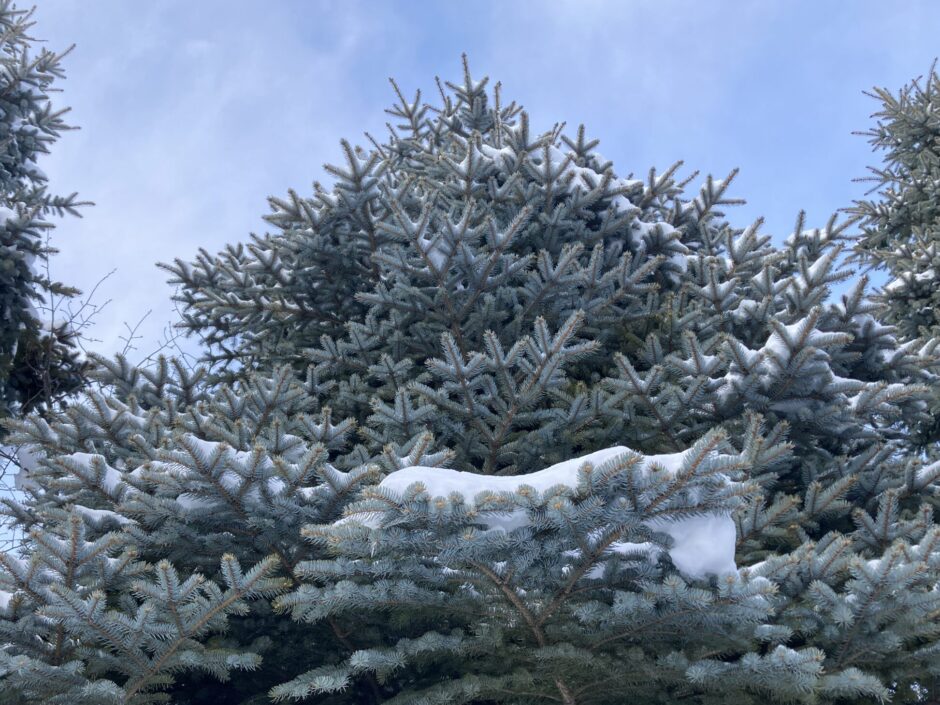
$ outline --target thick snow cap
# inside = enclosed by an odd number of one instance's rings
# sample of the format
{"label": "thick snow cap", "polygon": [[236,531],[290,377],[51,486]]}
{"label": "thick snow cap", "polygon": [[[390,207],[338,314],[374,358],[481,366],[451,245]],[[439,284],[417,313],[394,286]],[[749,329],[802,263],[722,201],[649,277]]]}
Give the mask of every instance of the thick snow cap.
{"label": "thick snow cap", "polygon": [[[431,497],[445,497],[456,491],[469,500],[482,491],[513,492],[527,484],[541,493],[558,484],[575,488],[578,483],[578,471],[586,462],[597,466],[615,457],[633,451],[621,445],[556,464],[535,473],[517,476],[491,476],[434,467],[410,466],[391,473],[381,481],[380,486],[401,494],[413,483],[422,483]],[[651,529],[668,534],[674,539],[674,545],[668,552],[676,568],[687,577],[702,578],[708,575],[722,575],[736,572],[735,558],[736,526],[730,515],[706,514],[674,520],[657,520],[646,523]],[[526,525],[529,521],[524,511],[518,510],[499,516],[488,515],[483,522],[488,529],[509,531]],[[674,474],[682,465],[684,453],[646,456],[638,471],[656,465]],[[659,553],[658,547],[652,544],[622,543],[614,543],[610,548],[617,553],[645,552],[654,560]],[[377,529],[380,520],[377,515],[368,517],[348,517],[340,522],[354,520]]]}

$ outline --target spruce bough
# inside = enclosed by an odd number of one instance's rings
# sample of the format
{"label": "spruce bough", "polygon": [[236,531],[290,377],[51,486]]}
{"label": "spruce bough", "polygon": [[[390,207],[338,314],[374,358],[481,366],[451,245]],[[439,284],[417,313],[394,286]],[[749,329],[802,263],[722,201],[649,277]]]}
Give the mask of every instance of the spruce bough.
{"label": "spruce bough", "polygon": [[[64,74],[61,62],[68,51],[58,53],[45,49],[34,51],[35,39],[29,35],[33,11],[20,9],[9,0],[0,0],[0,419],[20,417],[34,410],[48,411],[84,385],[87,364],[79,352],[76,329],[61,302],[82,292],[50,278],[48,260],[55,250],[49,246],[47,234],[54,226],[48,215],[79,214],[78,208],[89,203],[77,201],[77,194],[62,196],[48,193],[48,178],[36,162],[68,127],[63,117],[69,108],[56,108],[49,97]],[[5,441],[5,430],[0,426],[0,441]],[[41,315],[36,309],[37,303],[45,309]]]}
{"label": "spruce bough", "polygon": [[[150,370],[98,358],[97,389],[49,420],[33,417],[15,425],[15,439],[38,450],[23,503],[5,502],[5,514],[31,532],[19,556],[1,556],[0,693],[8,702],[343,703],[703,703],[916,701],[938,670],[940,533],[932,518],[940,463],[929,463],[908,430],[924,422],[938,366],[935,340],[899,338],[860,279],[833,301],[830,288],[852,276],[839,261],[852,221],[805,229],[802,219],[779,247],[755,225],[735,229],[721,213],[733,178],[708,179],[689,197],[675,167],[641,180],[619,177],[583,130],[532,135],[527,114],[465,66],[462,82],[443,84],[437,106],[398,94],[388,139],[365,150],[343,142],[347,165],[329,168],[335,186],[271,201],[273,234],[166,267],[179,291],[186,328],[207,342],[206,366],[195,370],[165,359]],[[734,521],[734,569],[692,570],[675,556],[686,537],[675,526],[710,517]],[[539,485],[548,467],[620,446],[597,463],[573,463],[563,483]],[[461,472],[480,476],[480,493],[431,491]]]}

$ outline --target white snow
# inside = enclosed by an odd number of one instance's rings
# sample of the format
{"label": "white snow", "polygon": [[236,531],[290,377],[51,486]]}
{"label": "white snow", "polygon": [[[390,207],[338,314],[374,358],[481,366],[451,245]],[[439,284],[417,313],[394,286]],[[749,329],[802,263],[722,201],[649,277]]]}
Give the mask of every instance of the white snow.
{"label": "white snow", "polygon": [[782,336],[780,332],[774,331],[769,337],[767,341],[761,350],[765,357],[772,356],[783,363],[789,359],[792,353],[791,344],[799,340],[800,338],[802,320],[799,322],[785,327],[786,337]]}
{"label": "white snow", "polygon": [[118,485],[123,482],[121,473],[107,465],[102,479],[103,485],[107,492],[112,493]]}
{"label": "white snow", "polygon": [[684,273],[687,271],[688,263],[688,255],[684,254],[674,253],[669,256],[668,261],[677,267],[680,272]]}
{"label": "white snow", "polygon": [[200,452],[208,458],[211,458],[220,447],[225,446],[224,450],[232,450],[229,446],[220,442],[210,441],[188,434],[187,437],[187,441],[195,447]]}
{"label": "white snow", "polygon": [[48,180],[46,173],[41,169],[33,159],[29,159],[23,162],[23,171],[33,179],[44,181]]}
{"label": "white snow", "polygon": [[[655,563],[662,552],[659,546],[651,542],[634,543],[630,542],[616,542],[610,545],[610,551],[623,556],[641,556],[647,561]],[[606,562],[602,560],[585,573],[586,577],[593,579],[598,579],[602,577]],[[563,555],[577,559],[581,558],[581,553],[579,549],[564,551]],[[569,574],[572,566],[566,566],[563,570],[565,574]]]}
{"label": "white snow", "polygon": [[6,222],[12,220],[16,220],[18,217],[15,211],[9,208],[0,205],[0,227],[5,226]]}
{"label": "white snow", "polygon": [[[678,252],[675,254],[687,254],[687,248],[684,247],[676,234],[677,229],[669,223],[658,221],[652,222],[635,219],[631,225],[631,230],[628,235],[634,248],[640,248],[645,245],[658,233],[662,238],[667,239],[674,235],[674,243],[679,247],[686,249],[686,253]],[[629,208],[636,208],[628,200]],[[623,196],[619,196],[616,198],[626,200]]]}
{"label": "white snow", "polygon": [[212,508],[216,503],[211,500],[204,499],[188,493],[185,493],[178,496],[175,501],[182,508],[189,511],[199,511]]}
{"label": "white snow", "polygon": [[113,520],[120,524],[134,523],[133,520],[109,510],[94,509],[79,505],[74,505],[73,509],[90,520],[96,525],[100,524],[109,519]]}
{"label": "white snow", "polygon": [[[562,462],[531,474],[516,476],[489,476],[443,468],[417,466],[405,467],[388,475],[379,483],[381,488],[401,493],[415,483],[421,483],[431,497],[445,497],[454,492],[470,499],[482,492],[515,492],[525,485],[541,493],[555,486],[561,485],[573,488],[577,486],[580,470],[588,463],[595,467],[618,456],[632,452],[628,447],[616,446]],[[700,578],[710,574],[720,575],[737,572],[734,560],[736,533],[734,521],[729,515],[707,514],[680,519],[656,519],[645,523],[650,529],[668,534],[675,541],[668,553],[678,570],[689,577]],[[683,453],[669,454],[645,456],[644,461],[635,467],[634,473],[650,473],[654,467],[673,476],[683,465]],[[521,508],[501,515],[488,514],[481,522],[490,530],[510,531],[527,525],[530,519]],[[619,553],[646,552],[654,561],[659,553],[654,544],[614,543],[611,550]],[[336,524],[354,521],[373,528],[379,528],[381,516],[373,513],[350,515],[339,520]]]}
{"label": "white snow", "polygon": [[484,143],[478,148],[481,154],[491,161],[497,161],[502,162],[501,167],[509,169],[516,159],[516,152],[512,147],[508,146],[498,149]]}
{"label": "white snow", "polygon": [[[197,450],[208,458],[214,458],[217,452],[222,454],[217,458],[224,469],[214,479],[225,491],[233,495],[239,495],[241,500],[248,505],[261,502],[261,486],[262,482],[267,493],[273,496],[282,495],[288,486],[283,479],[277,476],[257,477],[259,471],[263,474],[271,473],[274,467],[269,458],[261,457],[259,467],[254,467],[257,460],[251,452],[234,450],[225,443],[205,440],[189,435],[188,440]],[[209,498],[214,491],[207,482],[203,496],[188,492],[181,493],[176,499],[176,503],[185,510],[195,512],[209,509],[217,505],[221,498]],[[187,483],[196,482],[205,482],[203,478],[195,474],[186,466],[176,462],[153,461],[149,464],[149,472],[164,473]],[[131,474],[137,474],[140,468]]]}
{"label": "white snow", "polygon": [[123,476],[119,471],[107,465],[105,458],[101,455],[81,452],[76,452],[68,455],[61,456],[59,460],[66,460],[71,461],[71,465],[66,462],[66,468],[77,469],[86,477],[91,477],[96,473],[95,464],[98,460],[104,467],[104,472],[101,479],[103,489],[111,495],[123,481]]}
{"label": "white snow", "polygon": [[16,461],[21,470],[27,473],[35,469],[38,465],[39,461],[44,455],[40,449],[32,445],[20,445],[16,451]]}
{"label": "white snow", "polygon": [[654,520],[647,525],[655,531],[667,533],[675,542],[669,553],[673,562],[680,572],[691,577],[703,577],[710,574],[721,575],[736,572],[735,556],[736,534],[736,524],[730,516],[722,515],[703,515],[674,521]]}
{"label": "white snow", "polygon": [[936,272],[932,267],[922,272],[911,275],[909,274],[893,280],[883,288],[885,292],[891,292],[899,290],[915,282],[928,282],[937,279]]}
{"label": "white snow", "polygon": [[[831,337],[812,326],[812,320],[807,316],[793,323],[776,328],[760,351],[765,361],[772,361],[781,368],[786,365],[794,353],[805,347],[815,347],[823,350]],[[772,367],[765,365],[763,372],[771,374],[775,371]]]}
{"label": "white snow", "polygon": [[0,609],[6,609],[13,595],[14,594],[1,590],[0,591]]}
{"label": "white snow", "polygon": [[[532,474],[517,476],[491,476],[440,468],[417,466],[403,468],[390,474],[383,479],[380,486],[400,493],[415,482],[422,482],[431,496],[445,496],[454,491],[469,497],[485,491],[498,492],[513,492],[522,485],[527,485],[542,493],[556,485],[576,486],[577,480],[577,470],[586,463],[597,465],[631,450],[625,447],[617,446],[557,464]],[[662,458],[667,456],[650,456]]]}
{"label": "white snow", "polygon": [[14,478],[14,487],[18,490],[23,490],[29,477],[29,473],[38,467],[39,462],[44,456],[43,451],[39,448],[29,444],[19,446],[16,451],[16,463],[20,467]]}
{"label": "white snow", "polygon": [[219,484],[230,492],[237,493],[247,481],[242,476],[232,471],[227,470],[218,477]]}
{"label": "white snow", "polygon": [[935,480],[940,474],[940,461],[939,461],[920,467],[915,473],[915,485],[918,489],[922,489]]}
{"label": "white snow", "polygon": [[830,257],[822,256],[807,267],[805,278],[800,275],[805,288],[818,281],[824,274],[830,265],[832,261]]}
{"label": "white snow", "polygon": [[429,238],[425,237],[418,240],[418,244],[424,254],[438,272],[442,272],[449,255],[445,248],[444,237],[440,234],[434,238]]}
{"label": "white snow", "polygon": [[893,280],[888,284],[884,287],[884,291],[888,292],[902,289],[907,283],[904,279],[900,278]]}

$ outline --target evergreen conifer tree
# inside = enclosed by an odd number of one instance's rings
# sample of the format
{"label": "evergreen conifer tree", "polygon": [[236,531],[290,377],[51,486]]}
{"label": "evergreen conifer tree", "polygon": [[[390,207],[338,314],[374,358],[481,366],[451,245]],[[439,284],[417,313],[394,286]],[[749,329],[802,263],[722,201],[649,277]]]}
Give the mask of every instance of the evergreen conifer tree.
{"label": "evergreen conifer tree", "polygon": [[865,277],[834,302],[829,287],[851,276],[839,259],[851,221],[806,229],[801,215],[785,243],[724,220],[732,176],[685,194],[695,175],[677,182],[678,165],[642,180],[619,177],[582,129],[531,134],[527,113],[472,76],[465,62],[462,82],[442,84],[437,106],[399,96],[388,138],[366,150],[343,143],[347,165],[327,168],[337,181],[307,198],[272,199],[274,234],[166,266],[181,289],[185,327],[211,343],[205,370],[162,359],[152,370],[99,358],[96,390],[47,420],[35,415],[15,425],[15,438],[38,456],[23,503],[5,501],[4,513],[31,532],[19,555],[0,555],[0,697],[11,703],[315,703],[702,703],[915,701],[929,693],[940,666],[940,529],[932,522],[940,463],[926,461],[911,441],[940,364],[933,342],[901,340],[867,295]]}
{"label": "evergreen conifer tree", "polygon": [[55,251],[48,247],[45,235],[53,226],[48,215],[78,214],[76,194],[65,197],[47,193],[47,178],[35,161],[68,128],[62,117],[68,109],[54,108],[50,99],[54,83],[64,75],[60,63],[65,54],[43,49],[36,55],[32,51],[34,40],[28,33],[33,24],[31,11],[19,9],[9,0],[0,0],[0,180],[0,418],[25,414],[34,409],[44,410],[82,386],[87,365],[76,349],[75,330],[62,320],[47,320],[34,305],[52,297],[69,298],[81,292],[49,278],[48,269],[40,266]]}
{"label": "evergreen conifer tree", "polygon": [[[878,119],[876,127],[864,133],[875,149],[884,152],[884,166],[872,170],[880,199],[858,201],[849,211],[864,217],[862,234],[856,246],[856,253],[861,261],[887,271],[891,281],[881,291],[881,301],[886,307],[885,320],[896,326],[903,340],[919,338],[926,340],[940,338],[940,102],[940,77],[935,69],[936,61],[922,87],[917,78],[899,91],[897,97],[885,88],[875,88],[871,96],[881,101],[881,110],[873,115]],[[939,394],[932,404],[933,423],[922,429],[922,442],[929,446],[940,441],[940,398]]]}
{"label": "evergreen conifer tree", "polygon": [[923,87],[918,79],[903,87],[895,97],[888,89],[878,88],[868,95],[881,101],[881,110],[873,115],[878,119],[876,127],[862,134],[868,136],[874,148],[884,152],[883,168],[871,168],[880,199],[859,201],[853,211],[865,217],[863,233],[857,244],[858,252],[873,265],[885,268],[893,280],[882,291],[888,307],[887,317],[906,338],[940,336],[940,201],[940,104],[940,77],[933,65]]}

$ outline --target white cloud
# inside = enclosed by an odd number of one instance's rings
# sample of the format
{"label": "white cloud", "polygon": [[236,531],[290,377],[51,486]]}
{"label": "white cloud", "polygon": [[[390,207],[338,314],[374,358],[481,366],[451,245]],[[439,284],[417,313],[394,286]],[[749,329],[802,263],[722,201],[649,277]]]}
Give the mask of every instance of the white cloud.
{"label": "white cloud", "polygon": [[91,335],[102,339],[99,350],[119,350],[125,322],[133,325],[152,307],[153,312],[141,327],[141,351],[158,339],[166,322],[175,319],[164,274],[153,263],[192,257],[200,246],[213,252],[265,226],[259,217],[267,211],[266,195],[282,195],[289,186],[301,190],[321,173],[320,164],[339,157],[338,140],[353,128],[379,127],[383,122],[380,104],[367,107],[369,86],[356,76],[357,60],[391,23],[353,3],[331,11],[316,45],[305,34],[305,27],[286,11],[248,10],[219,17],[208,4],[192,6],[181,2],[155,5],[59,2],[45,5],[36,30],[56,47],[73,40],[80,45],[68,60],[62,103],[73,105],[72,119],[83,128],[78,133],[66,133],[43,164],[57,192],[78,191],[97,205],[84,211],[84,218],[61,220],[53,242],[62,251],[53,261],[53,274],[87,290],[112,267],[119,271],[101,286],[101,296],[112,300]]}

